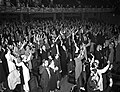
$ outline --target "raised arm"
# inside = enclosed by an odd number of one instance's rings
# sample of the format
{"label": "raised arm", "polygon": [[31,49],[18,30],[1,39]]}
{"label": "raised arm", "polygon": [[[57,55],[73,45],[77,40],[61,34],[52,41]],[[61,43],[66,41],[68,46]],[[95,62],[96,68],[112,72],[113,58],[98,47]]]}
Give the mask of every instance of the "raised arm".
{"label": "raised arm", "polygon": [[93,56],[91,61],[90,64],[91,66],[94,61],[94,57],[95,58],[93,54],[90,54]]}
{"label": "raised arm", "polygon": [[92,64],[94,61],[94,56],[95,55],[91,54],[93,56],[91,61],[90,62],[90,70],[94,69],[92,68]]}
{"label": "raised arm", "polygon": [[108,65],[102,69],[98,69],[98,73],[105,73],[108,69],[110,65],[110,61],[108,61]]}

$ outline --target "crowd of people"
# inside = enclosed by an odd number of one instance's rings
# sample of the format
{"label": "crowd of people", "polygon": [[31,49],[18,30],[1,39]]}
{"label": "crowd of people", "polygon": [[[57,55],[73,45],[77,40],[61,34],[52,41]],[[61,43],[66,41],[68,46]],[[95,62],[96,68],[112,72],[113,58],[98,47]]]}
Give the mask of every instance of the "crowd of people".
{"label": "crowd of people", "polygon": [[43,6],[45,7],[54,8],[52,7],[57,8],[115,8],[119,2],[119,0],[113,1],[115,0],[105,0],[107,1],[101,0],[102,1],[98,0],[91,0],[93,1],[89,0],[84,0],[86,1],[80,0],[64,0],[66,1],[62,0],[56,0],[58,1],[54,0],[10,0],[6,1],[2,0],[0,1],[0,5],[5,6],[21,7],[38,7],[42,8]]}
{"label": "crowd of people", "polygon": [[119,26],[115,25],[98,22],[92,22],[84,20],[82,21],[78,19],[72,19],[68,20],[57,20],[53,21],[51,20],[47,20],[24,22],[3,22],[0,26],[0,91],[10,91],[16,90],[17,85],[21,85],[21,90],[24,90],[26,92],[30,92],[32,89],[31,85],[32,85],[31,79],[35,76],[39,87],[41,88],[42,92],[55,92],[56,90],[60,90],[61,87],[60,82],[62,78],[68,76],[68,83],[72,80],[69,76],[71,75],[73,76],[73,80],[77,86],[79,90],[85,90],[88,92],[102,92],[105,90],[109,90],[112,88],[113,82],[111,71],[117,74],[120,74],[119,70],[120,64],[120,56],[119,52],[120,46]]}

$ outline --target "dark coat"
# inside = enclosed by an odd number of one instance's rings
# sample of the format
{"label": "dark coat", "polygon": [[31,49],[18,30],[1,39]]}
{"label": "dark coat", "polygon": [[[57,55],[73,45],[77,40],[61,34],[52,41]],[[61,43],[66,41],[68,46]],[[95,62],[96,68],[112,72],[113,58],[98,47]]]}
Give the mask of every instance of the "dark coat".
{"label": "dark coat", "polygon": [[50,71],[51,76],[49,81],[48,84],[48,89],[52,91],[54,91],[57,87],[57,77],[53,70],[54,69],[49,68],[51,69],[49,69]]}
{"label": "dark coat", "polygon": [[3,67],[2,63],[0,63],[0,83],[4,82],[5,81],[6,81],[5,73]]}
{"label": "dark coat", "polygon": [[48,57],[48,52],[46,51],[42,51],[42,60],[45,59],[45,61]]}
{"label": "dark coat", "polygon": [[[1,51],[0,52],[0,58],[2,61],[1,67],[3,67],[4,72],[5,76],[6,79],[9,73],[9,71],[7,61],[5,57],[5,52]],[[0,70],[3,71],[1,69]],[[1,74],[2,74],[2,73],[1,72]],[[1,76],[1,75],[0,74],[0,76]]]}
{"label": "dark coat", "polygon": [[56,43],[51,49],[51,56],[55,56],[57,54]]}
{"label": "dark coat", "polygon": [[67,73],[67,58],[66,51],[63,50],[62,46],[59,46],[60,56],[60,61],[62,72],[62,76],[66,75]]}
{"label": "dark coat", "polygon": [[116,51],[115,56],[116,54],[115,58],[117,63],[120,63],[120,43],[119,43],[116,48]]}
{"label": "dark coat", "polygon": [[55,72],[56,76],[57,76],[57,80],[60,80],[61,78],[61,73],[60,75],[61,67],[60,62],[60,58],[56,59],[54,59],[55,65],[56,66],[58,67],[58,71]]}
{"label": "dark coat", "polygon": [[49,82],[49,76],[47,70],[46,71],[45,67],[41,73],[41,79],[40,84],[42,88],[42,92],[49,92],[48,84]]}

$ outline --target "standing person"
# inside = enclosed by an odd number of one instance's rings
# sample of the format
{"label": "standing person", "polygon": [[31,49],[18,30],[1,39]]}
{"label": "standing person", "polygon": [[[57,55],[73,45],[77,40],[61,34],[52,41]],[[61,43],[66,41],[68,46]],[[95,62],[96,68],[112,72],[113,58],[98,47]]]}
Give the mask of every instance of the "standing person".
{"label": "standing person", "polygon": [[45,46],[44,44],[42,47],[42,55],[41,53],[42,57],[42,61],[44,58],[46,60],[48,57],[48,51]]}
{"label": "standing person", "polygon": [[76,55],[76,56],[74,60],[75,60],[75,79],[77,84],[79,88],[82,87],[82,81],[81,77],[82,69],[82,60],[81,62],[82,59],[81,54],[80,54]]}
{"label": "standing person", "polygon": [[60,59],[58,54],[57,53],[54,60],[56,69],[58,66],[58,69],[55,73],[57,77],[57,89],[60,90],[60,86],[61,74],[61,70]]}
{"label": "standing person", "polygon": [[3,83],[3,82],[7,81],[5,80],[7,79],[4,71],[2,58],[3,57],[2,53],[3,55],[2,50],[2,48],[0,44],[0,91],[3,91],[4,90]]}
{"label": "standing person", "polygon": [[26,47],[25,54],[28,58],[29,57],[27,61],[29,70],[30,70],[31,73],[32,70],[32,65],[31,61],[32,57],[32,51],[31,51],[29,46],[27,45]]}
{"label": "standing person", "polygon": [[50,71],[48,67],[49,63],[48,64],[48,60],[44,60],[43,64],[40,66],[40,71],[39,71],[41,75],[40,85],[42,89],[42,92],[49,92],[49,89],[48,84],[51,76]]}
{"label": "standing person", "polygon": [[11,53],[11,48],[10,50],[8,46],[7,49],[7,54],[5,54],[6,60],[7,58],[7,62],[9,73],[7,77],[8,85],[8,86],[10,90],[14,90],[16,88],[17,84],[20,84],[21,83],[20,78],[20,74],[16,67],[15,62],[13,62],[17,60],[16,59]]}
{"label": "standing person", "polygon": [[76,84],[75,77],[75,61],[71,60],[73,59],[71,57],[70,59],[67,65],[68,65],[68,82],[74,84]]}
{"label": "standing person", "polygon": [[112,42],[109,46],[110,52],[108,58],[109,62],[110,60],[110,65],[109,70],[105,73],[103,74],[104,88],[104,92],[110,92],[111,88],[112,90],[113,82],[111,70],[113,68],[114,54],[114,43]]}
{"label": "standing person", "polygon": [[90,53],[93,53],[94,55],[95,50],[96,38],[94,33],[90,35],[91,42],[90,49]]}
{"label": "standing person", "polygon": [[103,59],[102,46],[101,45],[97,45],[95,53],[95,58],[100,61],[99,64],[99,68],[103,68],[104,60],[103,61],[104,57]]}
{"label": "standing person", "polygon": [[6,56],[8,66],[9,72],[10,74],[13,70],[17,69],[16,68],[14,61],[13,63],[14,57],[11,53],[11,49],[10,51],[9,47],[7,47],[7,54],[5,54],[5,58]]}
{"label": "standing person", "polygon": [[[3,67],[5,75],[6,79],[7,78],[9,73],[9,69],[7,64],[7,60],[5,56],[5,55],[7,51],[1,49],[0,54],[2,55],[0,55],[2,62]],[[2,47],[1,46],[1,48],[2,48]]]}
{"label": "standing person", "polygon": [[120,35],[119,33],[118,39],[118,43],[116,47],[115,54],[115,61],[113,65],[114,72],[118,74],[120,74],[120,68],[119,70],[120,66]]}
{"label": "standing person", "polygon": [[55,63],[52,59],[50,62],[49,68],[51,76],[49,81],[48,86],[50,90],[50,92],[55,92],[55,91],[57,87],[57,74],[56,76],[55,72],[58,71],[58,67],[54,65],[56,64]]}
{"label": "standing person", "polygon": [[67,62],[66,58],[67,60],[66,52],[66,48],[64,44],[63,45],[61,41],[61,45],[58,45],[60,54],[60,62],[62,71],[61,75],[62,73],[62,77],[64,77],[67,73]]}
{"label": "standing person", "polygon": [[[30,78],[29,70],[25,64],[24,62],[20,62],[15,64],[18,66],[22,66],[23,77],[24,81],[23,88],[25,92],[29,92],[30,90],[28,82],[29,82]],[[17,63],[17,60],[16,61]]]}
{"label": "standing person", "polygon": [[99,31],[96,37],[97,39],[97,44],[103,45],[103,44],[105,41],[105,39],[101,31]]}
{"label": "standing person", "polygon": [[104,91],[103,86],[104,88],[103,81],[103,73],[105,73],[108,69],[110,65],[110,61],[106,62],[108,63],[107,66],[102,69],[98,69],[99,61],[97,60],[93,61],[95,60],[90,61],[93,62],[91,64],[92,66],[90,68],[91,71],[87,86],[87,88],[88,92],[99,92]]}

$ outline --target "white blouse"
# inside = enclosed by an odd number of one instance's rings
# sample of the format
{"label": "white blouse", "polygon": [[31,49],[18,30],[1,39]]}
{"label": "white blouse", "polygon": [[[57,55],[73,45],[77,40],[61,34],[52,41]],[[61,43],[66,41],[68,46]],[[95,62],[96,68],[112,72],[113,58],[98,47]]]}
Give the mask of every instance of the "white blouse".
{"label": "white blouse", "polygon": [[16,70],[16,67],[14,61],[13,63],[14,57],[14,56],[8,53],[4,56],[6,57],[8,66],[9,72],[10,73],[14,70]]}

